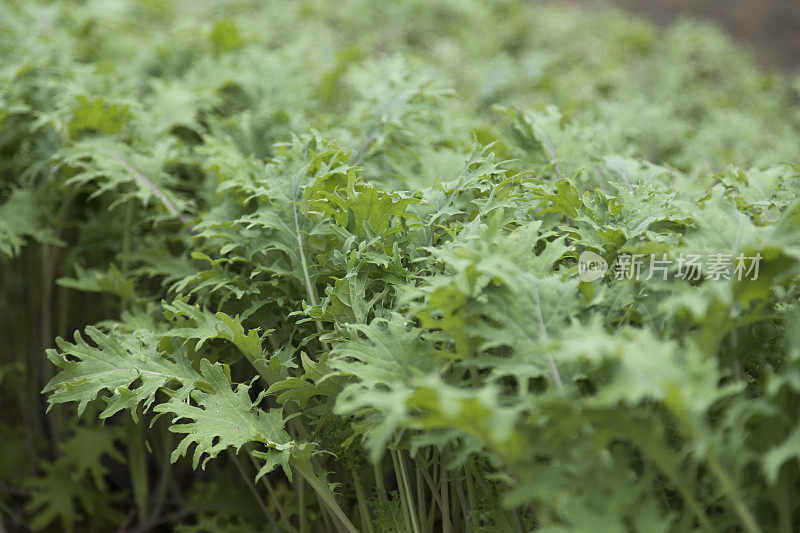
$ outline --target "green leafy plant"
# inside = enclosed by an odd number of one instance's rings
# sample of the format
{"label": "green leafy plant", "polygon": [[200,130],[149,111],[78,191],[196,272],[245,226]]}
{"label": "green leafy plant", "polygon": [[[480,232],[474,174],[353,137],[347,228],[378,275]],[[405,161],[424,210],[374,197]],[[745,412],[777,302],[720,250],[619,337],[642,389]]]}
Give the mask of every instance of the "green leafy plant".
{"label": "green leafy plant", "polygon": [[[793,531],[799,520],[800,288],[800,113],[788,82],[754,69],[744,53],[711,28],[687,22],[663,32],[613,11],[588,12],[518,2],[278,3],[106,4],[4,3],[0,99],[0,232],[3,400],[14,407],[0,421],[1,526],[39,530],[330,531]],[[716,255],[732,262],[724,273],[704,264],[690,277],[682,268],[684,258]],[[581,254],[590,251],[611,267],[592,281],[581,277]],[[663,272],[644,266],[639,276],[618,275],[630,257],[661,258]],[[739,276],[731,270],[737,257],[759,258],[757,275]]]}

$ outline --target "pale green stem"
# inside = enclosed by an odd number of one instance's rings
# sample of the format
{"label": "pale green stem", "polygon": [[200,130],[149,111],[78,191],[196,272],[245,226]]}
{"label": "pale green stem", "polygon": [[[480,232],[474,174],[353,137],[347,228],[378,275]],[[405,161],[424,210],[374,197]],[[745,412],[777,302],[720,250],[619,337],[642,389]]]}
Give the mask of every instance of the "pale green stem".
{"label": "pale green stem", "polygon": [[426,517],[427,515],[425,503],[424,486],[424,482],[419,468],[415,468],[415,483],[417,491],[417,505],[419,517],[419,522],[420,528],[427,530],[427,522]]}
{"label": "pale green stem", "polygon": [[338,504],[336,503],[334,495],[328,486],[316,476],[310,463],[296,460],[293,464],[294,468],[301,476],[312,488],[349,533],[358,533],[358,531]]}
{"label": "pale green stem", "polygon": [[[546,329],[541,308],[539,296],[538,288],[535,284],[533,294],[537,308],[537,317],[539,324],[540,333],[544,338],[547,334]],[[559,390],[563,390],[563,385],[557,367],[551,353],[548,353],[547,356],[549,365],[556,385]]]}
{"label": "pale green stem", "polygon": [[731,501],[735,511],[739,517],[746,531],[750,533],[761,533],[761,529],[746,504],[741,498],[738,491],[726,472],[717,461],[711,450],[709,450],[706,460],[710,470],[719,482],[722,489]]}
{"label": "pale green stem", "polygon": [[441,514],[444,512],[443,507],[439,492],[434,481],[431,477],[430,474],[419,459],[416,459],[417,465],[417,471],[421,473],[425,481],[428,485],[431,491],[435,502],[439,508]]}
{"label": "pale green stem", "polygon": [[447,473],[444,455],[444,449],[440,455],[439,479],[440,483],[440,503],[442,511],[442,533],[451,533],[452,530],[449,513],[449,499],[447,479]]}
{"label": "pale green stem", "polygon": [[396,451],[391,450],[390,453],[398,486],[398,490],[401,501],[404,521],[406,531],[414,531],[414,533],[418,533],[418,528],[414,526],[415,521],[413,517],[412,508],[408,499],[404,480]]}
{"label": "pale green stem", "polygon": [[298,490],[299,520],[300,533],[307,533],[308,529],[307,519],[305,505],[305,482],[301,479],[297,480]]}
{"label": "pale green stem", "polygon": [[457,498],[460,504],[463,516],[464,524],[464,530],[468,533],[472,532],[469,509],[463,489],[462,482],[457,476],[454,480]]}
{"label": "pale green stem", "polygon": [[[265,475],[260,478],[261,483],[265,486],[270,497],[275,504],[277,510],[283,524],[287,531],[293,531],[289,521],[288,516],[275,491],[274,488],[266,475]],[[255,458],[248,452],[248,456],[256,471],[260,468]]]}
{"label": "pale green stem", "polygon": [[351,471],[353,479],[358,505],[361,516],[363,528],[368,533],[372,533],[374,532],[368,507],[366,502],[366,498],[360,477],[360,476],[354,467]]}
{"label": "pale green stem", "polygon": [[[304,245],[301,232],[300,232],[298,215],[296,206],[293,206],[293,210],[295,227],[295,232],[298,244],[298,247],[307,294],[312,305],[317,306],[316,290],[312,284],[304,251]],[[321,335],[324,331],[321,321],[315,320],[316,328]],[[330,349],[328,345],[323,342],[323,345],[327,351]]]}
{"label": "pale green stem", "polygon": [[471,475],[465,467],[464,472],[464,476],[466,481],[468,500],[470,509],[475,509],[477,505],[475,494],[474,482]]}
{"label": "pale green stem", "polygon": [[191,233],[193,229],[189,224],[187,219],[159,187],[144,174],[134,167],[134,166],[118,153],[112,150],[106,150],[106,152],[118,161],[137,178],[146,185],[162,203],[172,215],[176,217],[188,228]]}

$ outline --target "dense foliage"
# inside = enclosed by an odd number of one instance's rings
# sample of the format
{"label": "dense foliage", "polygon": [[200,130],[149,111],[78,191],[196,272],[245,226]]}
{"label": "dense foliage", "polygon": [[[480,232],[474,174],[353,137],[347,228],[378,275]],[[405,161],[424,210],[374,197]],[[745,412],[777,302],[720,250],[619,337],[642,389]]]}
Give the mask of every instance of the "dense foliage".
{"label": "dense foliage", "polygon": [[[121,1],[43,2],[7,0],[0,5],[0,403],[0,529],[87,531],[367,531],[793,531],[800,522],[800,107],[789,81],[754,69],[748,56],[712,28],[686,21],[664,32],[612,11],[587,11],[515,1],[371,2]],[[740,277],[702,264],[688,280],[679,261],[697,255],[760,258],[757,276]],[[616,276],[623,259],[638,254],[668,261],[666,275]],[[598,254],[611,268],[594,282],[579,277],[579,255],[587,250]]]}

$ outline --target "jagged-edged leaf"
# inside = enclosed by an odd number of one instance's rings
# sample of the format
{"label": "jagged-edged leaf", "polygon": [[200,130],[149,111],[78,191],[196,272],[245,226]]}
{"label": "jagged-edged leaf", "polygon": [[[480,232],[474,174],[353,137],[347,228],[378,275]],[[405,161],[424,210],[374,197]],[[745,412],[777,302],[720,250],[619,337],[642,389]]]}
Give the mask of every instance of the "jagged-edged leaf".
{"label": "jagged-edged leaf", "polygon": [[43,475],[26,480],[26,485],[33,490],[32,497],[25,505],[26,510],[34,516],[29,526],[35,531],[52,529],[57,519],[64,531],[72,532],[76,524],[90,517],[97,523],[102,523],[109,527],[121,519],[123,515],[113,506],[120,498],[120,494],[110,491],[105,478],[107,469],[101,460],[111,459],[122,462],[124,458],[115,445],[122,435],[114,428],[81,427],[77,426],[73,435],[59,446],[61,454],[54,462],[42,462]]}
{"label": "jagged-edged leaf", "polygon": [[252,442],[260,443],[269,449],[290,449],[294,444],[284,429],[284,418],[281,409],[262,410],[258,406],[266,393],[260,393],[254,401],[249,397],[250,385],[240,384],[233,388],[228,367],[221,364],[212,364],[205,360],[201,360],[200,376],[209,386],[208,390],[195,389],[189,399],[178,393],[172,394],[169,400],[154,407],[155,412],[172,414],[175,418],[170,430],[185,435],[171,455],[173,463],[187,454],[190,447],[194,446],[193,465],[196,469],[202,462],[202,466],[230,446],[237,451],[244,445]]}
{"label": "jagged-edged leaf", "polygon": [[13,190],[11,194],[0,207],[0,254],[10,257],[16,256],[29,237],[42,242],[53,243],[58,243],[51,231],[42,225],[42,209],[36,196],[32,191],[26,189],[18,188]]}
{"label": "jagged-edged leaf", "polygon": [[102,292],[112,294],[122,299],[131,301],[135,299],[135,286],[133,281],[125,277],[115,264],[111,264],[106,271],[95,270],[88,272],[79,265],[75,266],[76,278],[62,278],[57,281],[60,286],[66,287],[86,292]]}
{"label": "jagged-edged leaf", "polygon": [[141,405],[146,412],[156,400],[156,392],[167,387],[174,392],[174,398],[186,398],[201,377],[180,352],[167,353],[159,349],[157,337],[151,332],[144,330],[125,335],[104,333],[95,327],[89,326],[84,330],[93,344],[89,344],[80,333],[76,331],[74,344],[57,338],[58,350],[48,350],[48,359],[61,370],[45,387],[44,392],[49,393],[48,402],[52,405],[70,402],[78,402],[78,412],[82,414],[89,403],[102,396],[107,404],[100,417],[107,418],[124,409],[129,409],[134,420],[138,419],[138,409]]}
{"label": "jagged-edged leaf", "polygon": [[410,386],[415,378],[437,368],[440,363],[432,346],[420,338],[421,330],[410,326],[401,315],[395,314],[388,318],[376,318],[369,324],[354,324],[347,327],[350,337],[349,341],[338,345],[334,350],[334,356],[328,362],[329,366],[343,374],[357,377],[359,383],[345,389],[345,396],[357,395],[356,388],[372,388],[381,384],[390,388]]}
{"label": "jagged-edged leaf", "polygon": [[68,533],[75,531],[75,524],[90,516],[97,522],[105,523],[109,528],[123,517],[114,506],[121,494],[105,490],[98,490],[80,478],[76,478],[71,463],[64,461],[43,464],[43,475],[32,479],[29,484],[34,494],[26,504],[26,510],[34,516],[29,526],[33,531],[49,530],[57,519],[62,529]]}
{"label": "jagged-edged leaf", "polygon": [[[214,314],[176,299],[172,304],[162,303],[167,318],[172,320],[177,316],[185,317],[194,324],[170,329],[162,335],[166,337],[180,338],[195,341],[194,349],[199,350],[206,341],[213,339],[222,339],[232,342],[262,376],[268,375],[267,362],[262,349],[262,337],[256,329],[251,329],[246,333],[239,317],[231,317],[221,311]],[[271,334],[273,330],[268,330],[265,335]]]}

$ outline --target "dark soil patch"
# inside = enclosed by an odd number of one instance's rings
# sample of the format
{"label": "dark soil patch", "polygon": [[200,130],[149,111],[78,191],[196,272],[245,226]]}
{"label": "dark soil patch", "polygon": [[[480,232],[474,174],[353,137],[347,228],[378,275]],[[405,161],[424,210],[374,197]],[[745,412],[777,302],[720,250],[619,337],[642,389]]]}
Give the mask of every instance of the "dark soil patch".
{"label": "dark soil patch", "polygon": [[[612,0],[613,3],[635,13],[643,15],[663,24],[667,24],[682,16],[691,16],[708,20],[723,28],[738,40],[747,44],[765,65],[791,71],[800,71],[800,0]],[[597,4],[596,0],[587,0],[586,3]]]}

